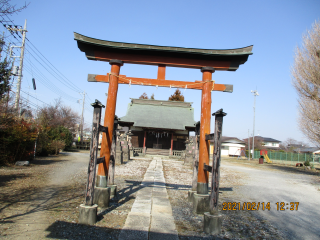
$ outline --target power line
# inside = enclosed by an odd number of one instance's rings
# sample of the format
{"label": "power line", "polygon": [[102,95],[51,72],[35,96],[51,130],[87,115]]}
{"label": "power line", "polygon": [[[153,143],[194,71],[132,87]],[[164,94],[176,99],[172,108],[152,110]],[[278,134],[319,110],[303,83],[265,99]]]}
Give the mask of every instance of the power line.
{"label": "power line", "polygon": [[[76,90],[73,91],[79,92],[83,91],[71,81],[56,68],[44,55],[40,52],[28,38],[26,38],[27,40],[38,53],[52,66],[51,69],[53,70],[52,68],[56,69],[54,71],[58,72],[60,75],[61,76],[66,80],[68,85],[72,88]],[[36,54],[39,56],[39,55],[33,50],[35,53]]]}
{"label": "power line", "polygon": [[[49,80],[38,70],[40,75],[39,76],[37,72],[34,72],[32,73],[31,70],[28,65],[25,66],[25,70],[31,74],[33,74],[34,74],[37,79],[46,87],[50,90],[55,93],[59,96],[66,99],[67,100],[73,102],[77,99],[75,98],[70,96],[61,90],[57,87]],[[40,76],[41,75],[43,76]]]}
{"label": "power line", "polygon": [[[29,50],[26,51],[41,65],[44,69],[48,71],[48,73],[49,73],[56,79],[61,83],[67,87],[68,87],[64,82],[60,80],[57,76],[48,70],[48,68],[43,65]],[[77,92],[79,92],[73,89],[71,89]]]}
{"label": "power line", "polygon": [[42,102],[42,103],[47,105],[50,106],[50,104],[44,102],[35,97],[34,97],[28,93],[27,93],[22,90],[21,89],[22,92],[35,99],[38,101]]}

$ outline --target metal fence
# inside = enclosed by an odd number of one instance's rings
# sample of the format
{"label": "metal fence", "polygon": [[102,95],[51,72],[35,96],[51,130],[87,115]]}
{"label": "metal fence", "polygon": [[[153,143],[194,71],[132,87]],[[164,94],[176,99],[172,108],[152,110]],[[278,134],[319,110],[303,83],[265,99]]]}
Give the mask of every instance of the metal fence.
{"label": "metal fence", "polygon": [[[292,162],[304,162],[308,160],[308,161],[313,162],[319,162],[319,157],[316,156],[312,154],[305,153],[301,153],[283,152],[274,152],[268,151],[268,156],[270,160],[274,160]],[[254,151],[254,158],[256,159],[260,158],[260,151]]]}

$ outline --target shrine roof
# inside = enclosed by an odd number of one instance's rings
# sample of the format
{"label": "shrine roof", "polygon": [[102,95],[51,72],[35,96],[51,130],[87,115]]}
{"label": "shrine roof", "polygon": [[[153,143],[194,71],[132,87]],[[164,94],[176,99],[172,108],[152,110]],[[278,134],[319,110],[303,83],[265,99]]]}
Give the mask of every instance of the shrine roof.
{"label": "shrine roof", "polygon": [[116,59],[121,60],[125,63],[131,63],[152,65],[163,64],[169,66],[197,68],[208,66],[214,67],[217,70],[224,70],[235,71],[239,66],[247,61],[248,56],[252,54],[252,45],[247,47],[234,49],[208,49],[188,48],[152,45],[118,42],[103,40],[92,38],[76,33],[74,33],[74,39],[77,41],[79,49],[84,52],[89,60],[109,61],[112,59]]}
{"label": "shrine roof", "polygon": [[128,106],[127,112],[125,116],[119,119],[119,123],[129,123],[136,127],[158,129],[181,130],[191,129],[195,128],[196,121],[194,121],[194,110],[191,106],[192,103],[188,102],[168,101],[157,100],[141,99],[132,99]]}

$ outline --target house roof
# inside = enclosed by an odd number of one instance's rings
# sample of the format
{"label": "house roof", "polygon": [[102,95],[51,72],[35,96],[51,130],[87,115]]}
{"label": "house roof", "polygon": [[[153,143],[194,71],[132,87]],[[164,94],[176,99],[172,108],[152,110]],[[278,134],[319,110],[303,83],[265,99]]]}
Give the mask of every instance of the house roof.
{"label": "house roof", "polygon": [[305,146],[301,144],[288,144],[288,147],[299,148],[304,148]]}
{"label": "house roof", "polygon": [[320,150],[319,148],[315,147],[301,147],[303,148],[299,148],[294,150],[295,152],[306,153],[312,153]]}
{"label": "house roof", "polygon": [[[260,140],[263,142],[276,142],[280,143],[281,141],[271,138],[267,137],[258,136],[254,136],[255,139]],[[249,138],[246,138],[242,140],[246,140]]]}
{"label": "house roof", "polygon": [[[245,142],[235,137],[230,137],[222,136],[221,139],[221,143],[228,143],[241,144],[245,144]],[[209,141],[212,143],[214,143],[214,141]]]}
{"label": "house roof", "polygon": [[245,142],[235,137],[230,137],[222,136],[221,138],[221,142],[224,143],[238,143],[245,144]]}
{"label": "house roof", "polygon": [[191,106],[191,102],[165,101],[158,100],[140,99],[132,99],[128,106],[127,112],[125,116],[119,119],[119,123],[123,125],[128,124],[132,124],[136,127],[159,129],[182,130],[186,130],[187,127],[191,130],[195,129],[194,110]]}

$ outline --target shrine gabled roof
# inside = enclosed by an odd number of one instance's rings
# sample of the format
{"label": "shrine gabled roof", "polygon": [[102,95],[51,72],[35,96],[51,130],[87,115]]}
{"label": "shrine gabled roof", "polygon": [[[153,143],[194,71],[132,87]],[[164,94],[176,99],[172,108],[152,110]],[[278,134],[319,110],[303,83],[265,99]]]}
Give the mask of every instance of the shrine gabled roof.
{"label": "shrine gabled roof", "polygon": [[125,63],[131,63],[153,65],[163,64],[169,66],[181,67],[198,68],[204,67],[206,66],[213,67],[217,70],[224,70],[235,71],[239,66],[247,61],[248,56],[252,54],[252,45],[247,47],[234,49],[223,49],[219,50],[215,49],[208,49],[188,48],[150,45],[109,41],[92,38],[76,33],[74,33],[74,39],[77,41],[79,49],[84,52],[89,60],[109,61],[112,59],[116,59],[121,60]]}
{"label": "shrine gabled roof", "polygon": [[128,106],[127,112],[125,116],[119,119],[119,123],[129,123],[136,127],[155,129],[183,130],[186,130],[186,128],[195,128],[196,121],[194,121],[194,110],[191,106],[191,102],[164,101],[159,100],[139,99],[132,99]]}

